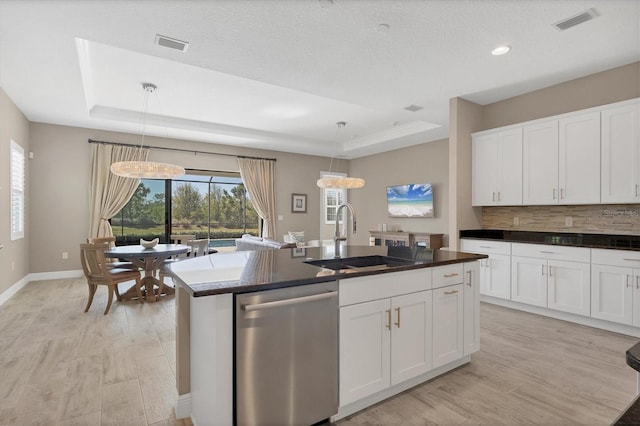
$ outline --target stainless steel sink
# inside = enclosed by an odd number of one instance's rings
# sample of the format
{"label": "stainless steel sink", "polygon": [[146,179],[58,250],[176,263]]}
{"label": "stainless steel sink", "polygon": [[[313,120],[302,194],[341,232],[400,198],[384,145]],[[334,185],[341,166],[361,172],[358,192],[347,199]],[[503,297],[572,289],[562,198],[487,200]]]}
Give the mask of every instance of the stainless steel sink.
{"label": "stainless steel sink", "polygon": [[334,270],[344,270],[348,269],[355,270],[370,270],[383,269],[391,267],[405,266],[415,264],[414,260],[409,260],[377,255],[368,256],[320,260],[315,260],[305,261],[305,263],[324,268]]}

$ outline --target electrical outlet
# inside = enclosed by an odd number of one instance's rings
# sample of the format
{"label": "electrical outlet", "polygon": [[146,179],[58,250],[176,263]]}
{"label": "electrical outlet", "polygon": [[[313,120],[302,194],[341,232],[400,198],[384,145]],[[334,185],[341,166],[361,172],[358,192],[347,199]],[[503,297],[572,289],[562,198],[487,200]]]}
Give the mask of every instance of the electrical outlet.
{"label": "electrical outlet", "polygon": [[69,257],[69,253],[67,252],[62,252],[62,259],[67,260]]}
{"label": "electrical outlet", "polygon": [[515,226],[519,226],[519,216],[518,218],[517,216],[513,218],[513,225]]}
{"label": "electrical outlet", "polygon": [[565,217],[565,227],[572,227],[573,225],[573,221],[572,217]]}

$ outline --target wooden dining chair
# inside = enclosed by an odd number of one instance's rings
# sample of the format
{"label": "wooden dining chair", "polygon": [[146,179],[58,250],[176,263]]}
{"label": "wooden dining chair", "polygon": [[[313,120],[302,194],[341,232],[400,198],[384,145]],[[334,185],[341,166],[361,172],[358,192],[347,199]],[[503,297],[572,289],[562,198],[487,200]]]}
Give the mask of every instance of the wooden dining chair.
{"label": "wooden dining chair", "polygon": [[[106,258],[107,265],[109,268],[138,270],[139,267],[130,262],[124,261],[120,261],[115,258]],[[110,237],[103,237],[87,238],[87,243],[92,244],[99,244],[108,243],[108,249],[115,247],[116,238],[113,236]]]}
{"label": "wooden dining chair", "polygon": [[102,243],[100,244],[80,244],[82,266],[89,288],[89,297],[84,312],[88,311],[92,303],[98,285],[106,285],[108,288],[108,300],[106,308],[104,312],[105,316],[109,311],[112,303],[114,292],[118,301],[122,301],[117,285],[118,283],[135,280],[135,286],[140,302],[142,302],[141,285],[141,275],[139,270],[108,268],[104,253],[109,247],[108,243]]}
{"label": "wooden dining chair", "polygon": [[188,241],[196,239],[196,235],[192,234],[187,234],[181,235],[177,234],[174,234],[170,235],[170,242],[176,244],[187,244]]}
{"label": "wooden dining chair", "polygon": [[[204,255],[208,253],[209,239],[190,239],[184,244],[190,246],[190,250],[187,254],[189,258]],[[170,259],[164,262],[159,271],[159,276],[158,276],[160,283],[158,291],[158,295],[160,295],[163,289],[165,284],[164,279],[168,276],[170,276],[170,265],[176,262],[184,259],[184,256],[176,259]]]}

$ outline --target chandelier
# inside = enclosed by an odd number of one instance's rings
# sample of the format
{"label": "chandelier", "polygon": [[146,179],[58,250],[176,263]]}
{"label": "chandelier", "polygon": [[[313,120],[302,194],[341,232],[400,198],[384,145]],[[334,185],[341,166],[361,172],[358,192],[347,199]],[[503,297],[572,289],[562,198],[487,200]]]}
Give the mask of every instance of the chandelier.
{"label": "chandelier", "polygon": [[[352,177],[344,176],[328,176],[317,180],[317,186],[321,188],[328,189],[354,189],[361,188],[365,186],[365,180],[361,178]],[[346,122],[337,122],[336,124],[339,130],[346,125]],[[330,164],[329,173],[331,172],[331,168],[333,160],[332,156]]]}
{"label": "chandelier", "polygon": [[[145,161],[123,161],[114,163],[110,167],[111,172],[119,176],[130,178],[163,179],[170,179],[179,177],[185,174],[185,169],[180,166],[171,164]],[[148,102],[149,95],[153,93],[157,90],[157,86],[151,83],[142,83],[142,87],[145,92],[145,102],[142,126],[142,138],[140,148],[141,150],[143,147],[145,132],[145,125]]]}

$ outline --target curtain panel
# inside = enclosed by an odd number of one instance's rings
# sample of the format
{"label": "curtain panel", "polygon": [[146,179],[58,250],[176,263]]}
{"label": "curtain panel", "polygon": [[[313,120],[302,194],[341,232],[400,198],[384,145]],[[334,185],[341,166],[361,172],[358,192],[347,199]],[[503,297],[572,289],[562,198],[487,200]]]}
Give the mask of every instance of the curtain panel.
{"label": "curtain panel", "polygon": [[89,238],[108,237],[113,235],[111,226],[108,220],[121,210],[129,201],[135,192],[141,179],[127,178],[118,176],[110,172],[110,164],[121,161],[146,161],[150,150],[146,148],[97,144],[92,144],[92,164],[90,198],[90,221]]}
{"label": "curtain panel", "polygon": [[238,158],[241,177],[255,209],[259,216],[263,221],[260,231],[260,236],[264,238],[275,238],[276,232],[275,209],[275,162],[270,160],[266,160],[242,158]]}

